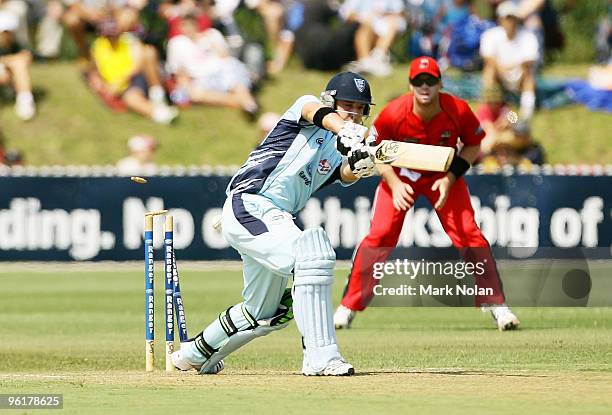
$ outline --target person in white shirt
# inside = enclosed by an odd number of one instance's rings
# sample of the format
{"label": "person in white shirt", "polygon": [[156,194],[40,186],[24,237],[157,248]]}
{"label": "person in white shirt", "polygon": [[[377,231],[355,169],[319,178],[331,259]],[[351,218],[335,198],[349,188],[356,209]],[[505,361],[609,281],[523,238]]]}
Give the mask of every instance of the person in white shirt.
{"label": "person in white shirt", "polygon": [[483,74],[483,90],[489,89],[497,83],[506,90],[520,95],[520,118],[527,121],[532,117],[535,107],[535,65],[539,57],[538,40],[534,34],[522,27],[522,22],[519,16],[519,9],[512,1],[506,1],[498,6],[497,13],[499,20],[499,25],[484,32],[481,38],[480,53],[484,61]]}
{"label": "person in white shirt", "polygon": [[258,111],[258,105],[250,90],[251,82],[247,68],[243,63],[230,55],[227,43],[220,32],[215,29],[208,29],[202,32],[198,32],[197,21],[193,15],[188,15],[183,17],[181,24],[181,34],[174,37],[168,42],[167,65],[167,70],[175,76],[179,94],[171,94],[171,99],[178,104],[183,103],[176,101],[183,99],[195,103],[222,106],[241,109],[249,115],[254,116]]}

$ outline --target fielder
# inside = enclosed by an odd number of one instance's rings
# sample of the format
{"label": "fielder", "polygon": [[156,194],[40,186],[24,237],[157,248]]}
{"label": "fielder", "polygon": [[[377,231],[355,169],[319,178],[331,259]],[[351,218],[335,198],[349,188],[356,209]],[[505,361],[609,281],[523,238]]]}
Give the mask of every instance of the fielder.
{"label": "fielder", "polygon": [[442,80],[440,69],[436,61],[428,57],[420,57],[413,60],[410,66],[409,80],[411,92],[403,95],[386,105],[373,123],[371,133],[377,142],[390,139],[429,145],[455,147],[459,141],[464,145],[451,164],[448,173],[436,173],[396,168],[380,164],[379,171],[382,177],[374,198],[370,231],[355,251],[352,268],[341,304],[336,311],[334,318],[335,328],[349,328],[358,311],[364,311],[373,296],[373,289],[377,282],[372,271],[374,262],[384,262],[398,242],[406,214],[420,195],[426,197],[435,210],[444,229],[455,247],[460,251],[466,262],[482,262],[485,268],[484,278],[479,279],[479,285],[492,289],[493,296],[478,295],[474,298],[476,305],[490,311],[499,330],[508,330],[517,328],[521,322],[505,303],[503,288],[489,244],[476,223],[467,185],[462,176],[468,171],[480,152],[480,143],[485,135],[478,120],[465,101],[441,92]]}
{"label": "fielder", "polygon": [[[244,301],[228,308],[196,337],[181,345],[180,350],[172,354],[173,364],[180,370],[196,369],[202,374],[218,373],[224,366],[222,359],[255,338],[286,327],[294,316],[303,340],[303,359],[302,374],[308,375],[345,376],[354,374],[354,368],[341,357],[336,341],[331,294],[335,261],[335,253],[323,228],[300,230],[294,223],[294,215],[301,210],[314,192],[324,186],[337,182],[346,185],[373,173],[375,164],[363,146],[367,128],[361,125],[362,118],[368,115],[372,101],[369,83],[357,74],[344,72],[332,77],[320,99],[309,95],[300,97],[284,114],[281,119],[233,177],[226,191],[228,197],[224,205],[221,222],[224,236],[241,255],[243,262],[244,288],[242,293]],[[286,287],[290,276],[294,276],[292,293]]]}

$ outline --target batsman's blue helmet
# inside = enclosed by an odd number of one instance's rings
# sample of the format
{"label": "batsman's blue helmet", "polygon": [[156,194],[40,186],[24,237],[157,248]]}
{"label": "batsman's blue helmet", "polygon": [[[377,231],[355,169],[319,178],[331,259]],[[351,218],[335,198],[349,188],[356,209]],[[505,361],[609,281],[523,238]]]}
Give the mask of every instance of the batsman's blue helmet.
{"label": "batsman's blue helmet", "polygon": [[334,108],[336,107],[336,101],[340,100],[345,101],[357,102],[365,104],[364,115],[369,115],[370,111],[370,106],[373,105],[370,86],[367,80],[358,74],[351,72],[342,72],[331,78],[326,87],[325,91],[321,93],[321,99],[323,103]]}

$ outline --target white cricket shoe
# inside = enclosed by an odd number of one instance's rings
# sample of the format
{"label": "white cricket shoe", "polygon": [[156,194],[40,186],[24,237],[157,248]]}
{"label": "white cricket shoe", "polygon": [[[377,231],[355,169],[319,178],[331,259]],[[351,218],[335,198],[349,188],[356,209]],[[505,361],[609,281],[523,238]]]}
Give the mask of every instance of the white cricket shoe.
{"label": "white cricket shoe", "polygon": [[162,124],[169,125],[174,120],[178,117],[179,113],[177,108],[175,107],[163,105],[155,105],[153,111],[151,118],[157,123]]}
{"label": "white cricket shoe", "polygon": [[34,117],[36,113],[36,109],[35,104],[33,100],[29,100],[17,99],[15,106],[15,110],[16,114],[21,120],[25,121],[29,121]]}
{"label": "white cricket shoe", "polygon": [[333,318],[334,325],[336,329],[349,329],[356,315],[356,312],[342,305],[340,305],[335,312]]}
{"label": "white cricket shoe", "polygon": [[324,369],[320,371],[316,371],[311,368],[306,359],[304,359],[302,370],[303,376],[351,376],[355,374],[355,371],[352,365],[348,363],[342,358],[337,358],[330,361]]}
{"label": "white cricket shoe", "polygon": [[492,316],[495,321],[497,326],[500,331],[513,330],[518,328],[520,322],[516,315],[510,310],[506,304],[499,305],[495,305],[490,307],[490,311]]}
{"label": "white cricket shoe", "polygon": [[[195,370],[199,372],[204,363],[195,362],[190,358],[192,354],[190,351],[191,345],[192,342],[181,344],[181,349],[172,353],[171,358],[173,365],[178,369],[182,371]],[[205,373],[208,374],[214,374],[218,373],[224,369],[224,363],[222,359],[210,370]]]}

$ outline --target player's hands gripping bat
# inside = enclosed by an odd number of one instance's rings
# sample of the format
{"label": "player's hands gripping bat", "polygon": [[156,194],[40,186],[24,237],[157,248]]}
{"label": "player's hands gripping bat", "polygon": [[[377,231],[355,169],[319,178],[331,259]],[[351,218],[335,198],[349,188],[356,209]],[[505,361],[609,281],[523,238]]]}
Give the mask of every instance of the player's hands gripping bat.
{"label": "player's hands gripping bat", "polygon": [[366,147],[362,145],[361,147],[354,150],[349,153],[348,160],[349,166],[352,172],[356,177],[361,178],[370,176],[374,173],[374,169],[375,165],[372,156]]}
{"label": "player's hands gripping bat", "polygon": [[365,135],[368,129],[362,125],[347,121],[338,132],[337,136],[336,149],[344,156],[348,156],[351,151],[360,147],[363,146]]}
{"label": "player's hands gripping bat", "polygon": [[438,172],[446,172],[448,169],[454,157],[455,149],[451,147],[418,144],[401,142],[389,140],[385,140],[376,147],[366,147],[374,158],[374,162],[378,164],[388,164],[397,167]]}

